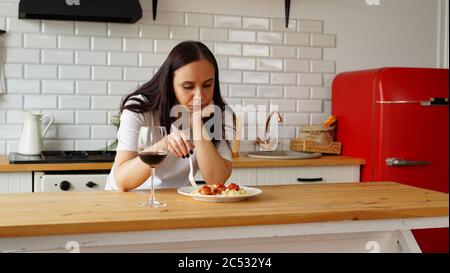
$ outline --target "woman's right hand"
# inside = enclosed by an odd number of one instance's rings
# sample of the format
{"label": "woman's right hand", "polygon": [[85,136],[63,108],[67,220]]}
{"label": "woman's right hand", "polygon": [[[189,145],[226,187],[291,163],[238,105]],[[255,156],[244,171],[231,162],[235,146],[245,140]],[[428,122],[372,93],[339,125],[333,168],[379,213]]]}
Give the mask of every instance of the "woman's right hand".
{"label": "woman's right hand", "polygon": [[185,158],[189,158],[190,154],[193,154],[193,150],[195,146],[192,141],[187,138],[183,131],[172,131],[167,137],[168,150],[176,156],[178,157]]}

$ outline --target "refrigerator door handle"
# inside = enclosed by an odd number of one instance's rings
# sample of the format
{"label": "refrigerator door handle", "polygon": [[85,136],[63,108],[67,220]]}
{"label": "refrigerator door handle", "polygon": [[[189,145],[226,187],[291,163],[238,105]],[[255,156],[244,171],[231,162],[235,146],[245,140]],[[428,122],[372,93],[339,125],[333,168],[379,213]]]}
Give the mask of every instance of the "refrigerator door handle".
{"label": "refrigerator door handle", "polygon": [[385,161],[387,166],[409,166],[424,165],[428,165],[432,163],[428,161],[412,161],[400,159],[394,158],[387,158]]}

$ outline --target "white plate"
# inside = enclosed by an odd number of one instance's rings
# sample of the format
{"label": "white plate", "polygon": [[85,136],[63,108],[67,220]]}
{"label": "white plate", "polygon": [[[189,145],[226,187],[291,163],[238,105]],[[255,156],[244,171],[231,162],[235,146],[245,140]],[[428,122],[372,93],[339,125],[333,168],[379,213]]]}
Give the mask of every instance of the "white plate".
{"label": "white plate", "polygon": [[192,194],[192,192],[194,188],[190,186],[185,186],[187,187],[182,187],[177,189],[177,193],[193,198],[194,200],[210,202],[236,202],[244,200],[251,197],[256,196],[262,193],[261,189],[249,187],[241,186],[240,187],[248,192],[249,193],[245,195],[233,196],[211,195]]}

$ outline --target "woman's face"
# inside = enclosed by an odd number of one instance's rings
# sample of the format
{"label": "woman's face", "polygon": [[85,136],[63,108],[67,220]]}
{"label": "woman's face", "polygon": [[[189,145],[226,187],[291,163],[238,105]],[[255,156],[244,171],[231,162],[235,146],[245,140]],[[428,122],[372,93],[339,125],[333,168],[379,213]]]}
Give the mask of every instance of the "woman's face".
{"label": "woman's face", "polygon": [[178,103],[187,107],[191,113],[192,111],[193,100],[194,96],[201,96],[202,109],[212,102],[214,90],[215,74],[215,68],[211,63],[205,60],[199,60],[185,65],[174,71],[174,75],[173,86]]}

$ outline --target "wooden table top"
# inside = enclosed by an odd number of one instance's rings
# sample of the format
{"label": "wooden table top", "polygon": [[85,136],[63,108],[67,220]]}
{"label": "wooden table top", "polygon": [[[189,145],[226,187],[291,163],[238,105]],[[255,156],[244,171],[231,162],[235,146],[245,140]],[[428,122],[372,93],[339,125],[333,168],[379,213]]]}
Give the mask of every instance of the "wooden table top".
{"label": "wooden table top", "polygon": [[[313,159],[291,160],[271,160],[247,157],[244,153],[242,156],[234,158],[232,162],[234,168],[272,167],[290,167],[313,166],[325,166],[348,165],[364,165],[366,160],[344,156],[322,156],[321,158]],[[10,164],[6,155],[0,155],[0,172],[16,172],[39,171],[59,171],[82,170],[110,170],[112,166],[113,162],[103,163],[74,163],[52,164]]]}
{"label": "wooden table top", "polygon": [[155,208],[139,207],[138,204],[148,199],[150,192],[110,192],[106,191],[90,192],[28,193],[14,194],[0,194],[0,237],[36,236],[45,235],[135,231],[236,226],[306,223],[329,221],[394,219],[448,216],[449,208],[448,194],[422,189],[391,182],[375,182],[371,183],[259,186],[263,193],[255,197],[237,203],[213,203],[197,201],[176,193],[176,189],[156,189],[156,198],[169,204],[164,208]]}

